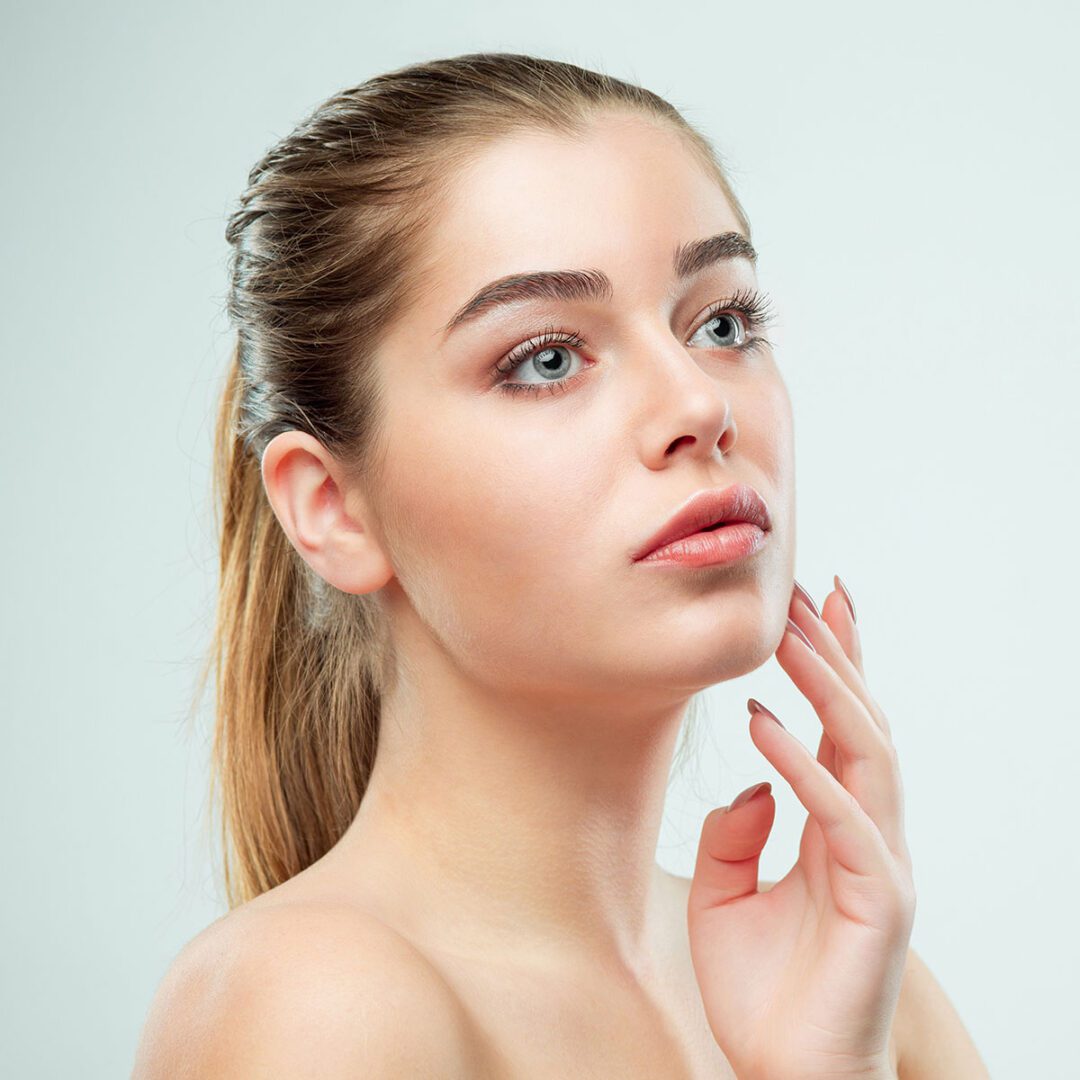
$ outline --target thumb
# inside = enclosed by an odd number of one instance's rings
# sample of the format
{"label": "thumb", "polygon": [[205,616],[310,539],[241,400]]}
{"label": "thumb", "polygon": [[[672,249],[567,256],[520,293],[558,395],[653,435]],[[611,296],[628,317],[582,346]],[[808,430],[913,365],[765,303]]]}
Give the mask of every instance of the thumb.
{"label": "thumb", "polygon": [[688,903],[690,912],[719,906],[732,900],[757,893],[760,855],[771,831],[775,816],[776,804],[771,795],[771,783],[767,781],[755,785],[740,794],[729,806],[716,808],[707,814],[703,824],[696,863]]}

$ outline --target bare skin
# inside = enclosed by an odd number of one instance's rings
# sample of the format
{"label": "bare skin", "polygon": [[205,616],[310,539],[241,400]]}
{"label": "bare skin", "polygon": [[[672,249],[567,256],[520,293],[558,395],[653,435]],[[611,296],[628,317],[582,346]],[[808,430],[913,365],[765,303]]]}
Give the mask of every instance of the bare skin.
{"label": "bare skin", "polygon": [[[443,1025],[448,1056],[447,1075],[464,1064],[464,1074],[486,1080],[578,1076],[660,1076],[682,1080],[734,1080],[734,1074],[708,1028],[690,960],[685,914],[688,881],[658,869],[657,906],[666,913],[667,939],[659,943],[648,977],[590,969],[587,956],[574,963],[529,956],[461,954],[448,945],[410,935],[386,903],[384,890],[376,884],[368,893],[345,882],[331,854],[303,873],[220,920],[226,934],[244,935],[244,925],[235,916],[270,911],[288,915],[289,923],[278,923],[302,951],[316,934],[334,938],[337,953],[354,950],[356,971],[365,971],[364,921],[375,917],[416,949],[415,960],[429,977],[451,990],[461,1008],[417,1017],[418,1023]],[[446,915],[444,941],[452,940],[452,916]],[[464,1060],[453,1048],[463,1042],[469,1047]],[[280,936],[264,935],[280,949]],[[304,913],[317,914],[317,921],[304,918]]]}
{"label": "bare skin", "polygon": [[[347,592],[381,592],[405,675],[384,704],[378,761],[358,816],[319,872],[344,891],[362,892],[376,914],[431,955],[483,958],[488,971],[536,971],[538,1005],[557,987],[582,987],[590,1002],[585,1038],[605,1008],[625,1031],[626,1008],[680,1009],[694,987],[684,940],[685,904],[653,861],[667,780],[681,720],[693,692],[760,667],[772,654],[785,628],[795,553],[792,417],[784,382],[768,348],[745,359],[697,331],[707,305],[757,283],[747,260],[716,263],[684,285],[674,282],[671,253],[678,244],[740,228],[731,206],[674,134],[636,118],[611,117],[585,143],[539,134],[515,136],[491,147],[463,174],[431,240],[426,293],[384,344],[380,357],[391,417],[385,491],[351,489],[337,464],[316,441],[296,431],[280,434],[266,451],[262,475],[276,514],[298,550],[323,578]],[[697,573],[653,574],[627,558],[693,491],[736,481],[752,483],[769,505],[773,526],[767,548],[742,564]],[[602,269],[614,282],[610,302],[529,302],[441,335],[450,316],[483,284],[513,272],[581,267]],[[491,386],[490,366],[550,324],[579,332],[587,346],[564,346],[565,393],[511,396]],[[702,1019],[678,1037],[707,1076],[721,1056]],[[478,1008],[503,1017],[497,978],[479,990]],[[528,362],[512,374],[514,381],[538,381]]]}
{"label": "bare skin", "polygon": [[[461,955],[433,943],[410,939],[386,903],[385,891],[374,879],[371,889],[358,888],[340,874],[332,852],[305,871],[212,924],[194,943],[215,956],[238,947],[253,956],[252,969],[270,965],[283,954],[318,959],[327,950],[360,979],[371,969],[370,929],[373,921],[396,939],[390,962],[410,965],[437,987],[436,1004],[448,991],[454,1003],[433,1009],[431,1002],[419,1003],[415,1022],[423,1025],[443,1048],[444,1075],[481,1080],[578,1076],[659,1077],[672,1080],[735,1080],[736,1075],[709,1030],[691,963],[685,916],[690,881],[658,869],[658,899],[671,933],[649,981],[611,978],[606,972],[590,972],[587,963],[548,966],[504,956]],[[341,993],[330,977],[324,1002],[310,1001],[312,1014],[340,1007]],[[890,1041],[890,1060],[895,1075],[898,1069],[898,1040],[896,1031]],[[766,892],[774,883],[762,881],[759,889]]]}
{"label": "bare skin", "polygon": [[[708,1028],[691,966],[686,927],[687,881],[664,872],[654,858],[667,781],[681,721],[694,692],[757,669],[772,657],[786,629],[795,555],[793,424],[788,392],[769,345],[744,353],[714,340],[724,328],[708,305],[757,285],[754,265],[746,259],[722,260],[679,282],[671,266],[676,246],[741,228],[727,200],[674,133],[635,116],[602,118],[584,142],[550,134],[516,134],[489,147],[460,175],[431,237],[424,293],[382,344],[379,360],[388,403],[388,452],[381,490],[360,490],[319,442],[296,430],[275,437],[262,462],[266,492],[291,542],[318,574],[346,593],[377,593],[389,621],[402,675],[383,703],[379,750],[369,788],[349,831],[321,861],[244,908],[333,903],[377,919],[413,945],[450,985],[475,1023],[476,1040],[492,1076],[648,1075],[705,1079],[734,1076]],[[694,491],[736,482],[752,484],[768,505],[773,526],[764,549],[736,564],[655,574],[628,558]],[[608,299],[522,302],[443,334],[445,323],[482,285],[511,272],[599,268],[614,285]],[[556,394],[509,394],[493,384],[491,366],[550,326],[578,333],[585,344],[542,344],[505,379],[520,383],[560,382]],[[548,380],[536,353],[568,369]],[[747,739],[745,714],[738,715],[729,737]]]}

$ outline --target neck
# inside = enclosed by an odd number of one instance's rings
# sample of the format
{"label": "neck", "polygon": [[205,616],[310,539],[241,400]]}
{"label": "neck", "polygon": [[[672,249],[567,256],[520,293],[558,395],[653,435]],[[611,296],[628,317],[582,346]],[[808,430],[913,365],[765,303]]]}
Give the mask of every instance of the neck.
{"label": "neck", "polygon": [[579,695],[506,695],[466,680],[453,665],[425,657],[422,679],[406,670],[382,701],[377,760],[358,814],[332,854],[353,882],[372,882],[388,914],[416,938],[457,953],[492,957],[496,954],[556,963],[565,957],[635,972],[646,972],[672,932],[661,903],[671,878],[655,864],[655,851],[673,751],[688,696],[662,704],[612,695],[584,702]]}

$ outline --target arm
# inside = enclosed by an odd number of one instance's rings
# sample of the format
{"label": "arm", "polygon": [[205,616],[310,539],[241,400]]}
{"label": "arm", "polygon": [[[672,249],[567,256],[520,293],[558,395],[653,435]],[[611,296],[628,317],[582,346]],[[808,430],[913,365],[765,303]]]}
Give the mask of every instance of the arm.
{"label": "arm", "polygon": [[474,1075],[465,1019],[452,992],[412,947],[382,924],[342,920],[323,911],[316,914],[317,932],[312,934],[312,917],[283,907],[245,915],[242,934],[212,926],[184,949],[162,981],[147,1017],[131,1080],[297,1080],[304,1078],[390,1080],[404,1076],[436,1076],[463,1080]]}
{"label": "arm", "polygon": [[909,949],[896,1016],[896,1030],[899,1049],[898,1080],[990,1080],[990,1075],[960,1017],[943,990],[926,965],[913,949]]}

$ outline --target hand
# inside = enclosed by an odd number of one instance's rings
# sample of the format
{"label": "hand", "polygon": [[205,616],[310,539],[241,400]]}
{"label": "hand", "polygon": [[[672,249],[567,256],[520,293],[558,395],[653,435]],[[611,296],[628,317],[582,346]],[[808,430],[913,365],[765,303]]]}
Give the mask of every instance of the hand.
{"label": "hand", "polygon": [[712,1032],[740,1080],[835,1080],[839,1077],[891,1077],[888,1048],[917,903],[903,825],[903,797],[897,757],[886,718],[866,688],[855,620],[839,587],[826,598],[820,618],[795,587],[788,614],[818,651],[812,652],[789,627],[774,655],[814,708],[824,727],[817,756],[765,712],[754,708],[750,721],[751,740],[793,789],[808,814],[796,864],[769,891],[758,893],[758,863],[775,818],[775,801],[767,788],[739,806],[715,808],[705,818],[688,903],[688,924],[693,965]]}

